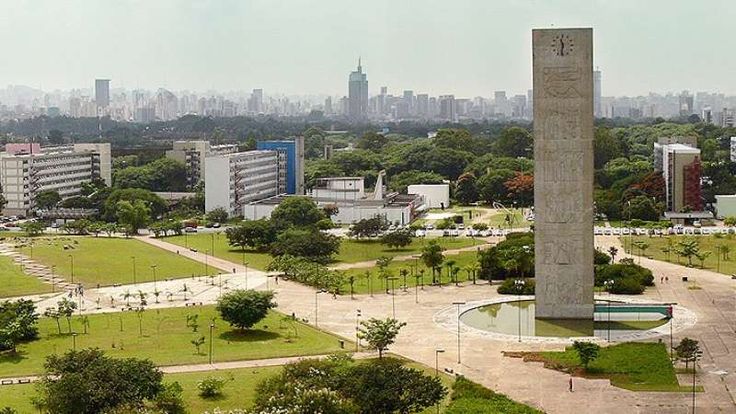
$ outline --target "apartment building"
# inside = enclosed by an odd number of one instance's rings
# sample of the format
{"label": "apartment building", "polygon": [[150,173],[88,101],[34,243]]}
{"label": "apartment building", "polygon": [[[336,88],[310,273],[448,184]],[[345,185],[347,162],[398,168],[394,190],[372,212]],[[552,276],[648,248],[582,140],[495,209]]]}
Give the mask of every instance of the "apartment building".
{"label": "apartment building", "polygon": [[190,189],[194,188],[200,181],[204,180],[205,174],[205,167],[206,157],[231,154],[239,152],[237,144],[210,145],[209,141],[199,140],[193,140],[191,141],[177,141],[173,142],[173,148],[166,151],[166,157],[176,160],[184,164],[186,168],[187,187]]}
{"label": "apartment building", "polygon": [[16,144],[6,147],[6,151],[0,154],[0,183],[7,203],[2,213],[6,215],[29,215],[34,209],[34,200],[36,195],[44,191],[56,191],[64,199],[79,195],[82,183],[98,178],[102,179],[107,185],[111,185],[111,148],[109,143],[85,143],[66,146],[42,148],[34,144]]}
{"label": "apartment building", "polygon": [[243,152],[206,157],[205,168],[205,210],[209,212],[217,208],[224,208],[232,216],[241,216],[245,205],[251,202],[274,196],[285,192],[285,174],[279,174],[284,162],[279,157],[280,152],[275,150],[255,150]]}

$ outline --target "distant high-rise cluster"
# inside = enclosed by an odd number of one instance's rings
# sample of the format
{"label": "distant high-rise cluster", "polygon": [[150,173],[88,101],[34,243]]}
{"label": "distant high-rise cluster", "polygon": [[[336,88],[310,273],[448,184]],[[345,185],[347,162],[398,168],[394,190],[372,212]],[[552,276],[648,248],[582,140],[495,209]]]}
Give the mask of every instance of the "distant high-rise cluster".
{"label": "distant high-rise cluster", "polygon": [[[263,88],[252,88],[251,92],[205,93],[183,90],[177,91],[161,88],[154,90],[112,88],[110,79],[96,79],[93,88],[48,92],[22,86],[10,86],[0,90],[0,120],[32,118],[36,116],[109,117],[115,120],[143,123],[172,120],[188,115],[219,117],[252,116],[266,115],[271,116],[304,117],[314,121],[325,118],[354,122],[383,122],[408,120],[450,122],[463,122],[469,120],[531,120],[533,112],[533,92],[530,88],[524,93],[514,94],[504,90],[480,91],[473,97],[462,97],[451,90],[435,95],[409,88],[400,88],[393,94],[386,85],[370,90],[366,71],[359,58],[357,67],[348,73],[348,84],[345,92],[337,95],[321,94],[307,96],[266,94]],[[593,73],[594,115],[598,118],[628,118],[632,119],[690,117],[697,116],[706,122],[723,127],[736,125],[736,97],[717,93],[683,91],[674,93],[614,97],[602,95],[602,71],[596,68]]]}

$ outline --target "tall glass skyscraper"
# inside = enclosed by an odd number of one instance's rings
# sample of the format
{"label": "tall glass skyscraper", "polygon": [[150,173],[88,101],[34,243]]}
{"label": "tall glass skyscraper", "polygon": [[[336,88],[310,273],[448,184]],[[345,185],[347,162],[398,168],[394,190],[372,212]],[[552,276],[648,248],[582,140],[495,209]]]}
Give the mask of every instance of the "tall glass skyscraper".
{"label": "tall glass skyscraper", "polygon": [[348,115],[352,118],[363,118],[367,115],[368,101],[368,87],[367,74],[362,71],[361,61],[359,57],[357,70],[350,73],[348,87]]}

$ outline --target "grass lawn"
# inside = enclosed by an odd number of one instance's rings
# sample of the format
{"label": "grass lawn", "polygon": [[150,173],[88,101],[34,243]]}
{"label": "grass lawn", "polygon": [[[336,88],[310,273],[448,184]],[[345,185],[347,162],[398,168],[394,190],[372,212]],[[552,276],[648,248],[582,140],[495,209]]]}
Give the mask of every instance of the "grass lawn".
{"label": "grass lawn", "polygon": [[[98,284],[104,285],[133,283],[133,264],[135,260],[135,278],[137,282],[153,281],[152,265],[156,265],[156,279],[189,277],[193,274],[198,275],[205,274],[205,265],[133,239],[78,236],[68,237],[61,236],[57,237],[38,237],[33,239],[32,259],[48,266],[55,266],[56,274],[63,275],[67,280],[71,280],[73,259],[74,281],[83,283],[86,287],[94,287]],[[22,247],[23,253],[30,255],[30,248]],[[209,268],[208,273],[215,274],[217,269]],[[65,250],[63,246],[73,247]]]}
{"label": "grass lawn", "polygon": [[[193,248],[201,252],[214,250],[214,256],[236,263],[243,263],[244,257],[249,266],[263,271],[272,259],[269,254],[246,249],[244,256],[242,249],[229,246],[226,236],[222,233],[210,233],[167,237],[161,240],[187,248]],[[335,262],[351,263],[363,261],[374,260],[381,256],[394,256],[415,254],[421,251],[427,240],[420,238],[415,238],[410,246],[400,249],[390,249],[374,240],[364,240],[342,239],[339,255],[335,255]],[[484,243],[483,241],[469,238],[437,238],[436,240],[446,249],[456,249]]]}
{"label": "grass lawn", "polygon": [[[355,277],[354,288],[355,293],[360,294],[369,293],[372,288],[373,293],[378,293],[385,292],[386,288],[391,286],[389,282],[379,277],[378,267],[373,267],[367,268],[356,268],[345,271],[345,275]],[[400,279],[393,282],[396,289],[404,285],[404,279],[401,275],[400,271],[404,269],[408,270],[406,281],[407,287],[413,287],[417,284],[417,280],[413,275],[413,271],[415,264],[415,260],[410,260],[406,261],[393,261],[387,268],[393,277],[397,277]],[[464,267],[477,261],[477,252],[473,251],[467,251],[452,255],[445,255],[445,264],[451,261],[455,261],[454,266],[462,269],[458,274],[458,280],[461,282],[472,279],[464,269]],[[420,277],[419,284],[429,285],[432,281],[432,273],[430,269],[425,266],[421,260],[416,260],[418,276],[424,270],[423,283]],[[447,267],[443,263],[441,281],[444,285],[451,282]],[[349,294],[351,290],[348,283],[343,290],[344,294]],[[478,283],[488,283],[479,279],[478,279]],[[369,279],[366,272],[370,275]]]}
{"label": "grass lawn", "polygon": [[[672,251],[669,255],[661,249],[670,246],[677,248],[678,242],[688,239],[696,240],[699,244],[701,252],[711,252],[709,256],[705,259],[703,264],[705,269],[727,274],[736,274],[736,239],[731,235],[725,235],[717,237],[712,235],[700,236],[681,236],[652,237],[643,236],[633,237],[633,242],[641,241],[649,244],[649,247],[643,252],[645,256],[662,261],[667,261],[684,265],[688,264],[687,258],[679,257]],[[728,260],[724,260],[723,255],[719,258],[717,253],[719,245],[727,246],[731,250],[727,256]],[[631,244],[630,238],[627,236],[620,238],[622,244],[629,252]],[[692,257],[693,266],[701,267],[701,262],[696,257]],[[632,253],[639,256],[642,252],[634,245]],[[667,241],[671,238],[671,242]]]}
{"label": "grass lawn", "polygon": [[[506,218],[507,213],[503,212],[495,214],[491,216],[488,223],[490,227],[499,228],[509,228]],[[515,228],[528,226],[530,224],[524,218],[520,209],[513,209],[513,227]]]}
{"label": "grass lawn", "polygon": [[600,356],[591,363],[588,370],[584,371],[576,353],[569,347],[563,352],[552,352],[530,353],[531,359],[544,361],[546,367],[563,371],[590,378],[608,378],[614,386],[634,391],[650,391],[679,392],[691,390],[689,386],[680,386],[676,376],[675,370],[670,361],[666,346],[661,343],[641,343],[629,342],[601,348]]}
{"label": "grass lawn", "polygon": [[[190,341],[203,336],[209,341],[208,325],[211,318],[219,316],[213,306],[174,308],[145,311],[142,316],[142,336],[139,330],[139,320],[136,312],[129,312],[89,315],[89,333],[85,335],[81,320],[76,315],[72,320],[72,331],[79,333],[75,341],[78,348],[98,347],[114,357],[130,357],[149,358],[158,365],[208,363],[207,345],[202,346],[199,355]],[[243,360],[332,353],[340,350],[337,337],[316,330],[304,324],[285,322],[282,314],[271,312],[264,320],[245,333],[232,329],[225,321],[215,320],[213,356],[214,361]],[[40,339],[21,345],[17,356],[6,352],[0,355],[0,377],[41,373],[45,355],[64,352],[72,348],[74,339],[69,335],[65,320],[61,321],[62,335],[58,334],[56,323],[53,319],[41,318],[39,322]],[[187,315],[198,315],[198,332],[187,326]],[[345,347],[351,349],[349,344]]]}
{"label": "grass lawn", "polygon": [[0,297],[8,297],[39,293],[50,292],[53,286],[45,284],[35,277],[21,272],[19,265],[15,264],[11,258],[7,256],[0,256]]}

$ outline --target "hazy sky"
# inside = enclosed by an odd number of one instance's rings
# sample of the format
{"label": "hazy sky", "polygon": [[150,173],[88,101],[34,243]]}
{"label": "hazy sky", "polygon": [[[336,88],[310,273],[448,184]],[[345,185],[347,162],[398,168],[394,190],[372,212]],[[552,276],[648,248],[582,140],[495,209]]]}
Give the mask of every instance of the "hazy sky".
{"label": "hazy sky", "polygon": [[268,93],[309,94],[313,93],[346,94],[348,72],[354,68],[359,55],[368,74],[371,96],[385,84],[394,95],[407,88],[436,95],[450,93],[463,97],[491,96],[494,90],[507,90],[509,94],[525,92],[531,85],[530,29],[542,27],[593,26],[595,39],[595,63],[603,72],[603,95],[631,95],[687,89],[736,93],[736,0],[291,0],[0,0],[0,35],[3,59],[0,63],[0,85],[21,84],[51,90],[57,88],[92,87],[95,76],[112,78],[112,86],[203,90],[248,90],[260,86]]}

